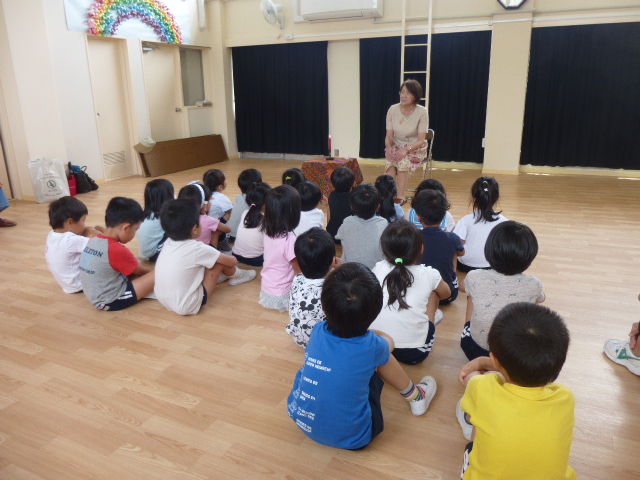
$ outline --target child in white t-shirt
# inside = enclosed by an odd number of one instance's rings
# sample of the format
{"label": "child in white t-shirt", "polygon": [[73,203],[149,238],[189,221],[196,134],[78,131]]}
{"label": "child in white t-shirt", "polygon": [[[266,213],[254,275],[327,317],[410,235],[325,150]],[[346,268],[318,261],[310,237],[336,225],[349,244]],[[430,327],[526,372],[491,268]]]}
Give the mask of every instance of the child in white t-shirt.
{"label": "child in white t-shirt", "polygon": [[77,293],[82,291],[79,274],[79,264],[82,253],[89,239],[104,231],[104,227],[85,227],[85,221],[88,214],[88,209],[81,201],[71,196],[66,196],[52,202],[49,206],[49,222],[53,230],[48,235],[46,245],[46,257],[49,268],[56,280],[66,293]]}
{"label": "child in white t-shirt", "polygon": [[267,195],[271,189],[267,183],[259,182],[251,185],[247,191],[246,197],[249,207],[241,216],[241,221],[238,227],[236,239],[232,251],[233,256],[240,262],[248,265],[262,267],[264,262],[264,234],[261,229],[262,221],[264,216],[265,204]]}
{"label": "child in white t-shirt", "polygon": [[201,234],[199,205],[188,197],[167,202],[161,209],[161,223],[168,237],[156,264],[155,275],[155,293],[159,302],[169,310],[182,315],[190,315],[197,314],[221,279],[229,279],[230,285],[237,285],[252,280],[257,274],[252,270],[243,270],[236,268],[237,260],[231,256],[222,254],[216,249],[196,240]]}
{"label": "child in white t-shirt", "polygon": [[227,224],[231,229],[230,237],[233,242],[237,234],[238,228],[241,223],[242,214],[249,209],[249,204],[246,199],[246,195],[249,188],[253,185],[262,182],[262,175],[260,171],[253,168],[242,170],[238,178],[238,187],[240,188],[241,194],[236,196],[232,209],[230,219]]}
{"label": "child in white t-shirt", "polygon": [[[233,209],[233,205],[229,198],[221,192],[227,188],[227,182],[226,177],[223,171],[218,169],[210,169],[203,175],[203,183],[211,190],[209,216],[219,220],[225,225],[230,219]],[[225,254],[231,254],[231,248],[228,237],[225,233],[219,240],[218,249]]]}
{"label": "child in white t-shirt", "polygon": [[300,222],[293,232],[298,236],[314,227],[324,229],[324,212],[317,207],[322,199],[322,193],[319,187],[315,184],[308,181],[304,181],[295,187],[300,195],[301,203],[301,209]]}
{"label": "child in white t-shirt", "polygon": [[385,259],[377,263],[372,270],[383,288],[383,308],[369,328],[384,332],[393,339],[396,348],[391,352],[399,362],[412,365],[424,361],[431,351],[435,338],[435,323],[442,319],[442,313],[437,308],[439,300],[448,298],[451,294],[449,286],[442,278],[437,269],[420,264],[423,248],[422,234],[412,222],[402,219],[389,224],[382,234],[380,242]]}

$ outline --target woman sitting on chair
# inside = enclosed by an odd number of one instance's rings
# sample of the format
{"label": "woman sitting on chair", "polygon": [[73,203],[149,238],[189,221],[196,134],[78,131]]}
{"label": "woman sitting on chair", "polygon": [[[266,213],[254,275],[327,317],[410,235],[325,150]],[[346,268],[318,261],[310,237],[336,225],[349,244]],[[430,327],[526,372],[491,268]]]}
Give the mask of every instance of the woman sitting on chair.
{"label": "woman sitting on chair", "polygon": [[397,179],[398,193],[398,199],[405,203],[405,191],[409,173],[413,173],[427,155],[427,145],[425,141],[428,128],[428,114],[427,109],[418,104],[423,94],[423,89],[418,81],[410,79],[401,84],[400,103],[390,106],[386,118],[385,158],[385,173]]}

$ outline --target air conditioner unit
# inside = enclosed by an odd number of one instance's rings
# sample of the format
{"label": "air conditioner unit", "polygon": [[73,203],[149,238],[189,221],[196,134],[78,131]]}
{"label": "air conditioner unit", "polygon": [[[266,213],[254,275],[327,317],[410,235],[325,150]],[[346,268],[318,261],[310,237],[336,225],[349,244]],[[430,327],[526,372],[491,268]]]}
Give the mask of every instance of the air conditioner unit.
{"label": "air conditioner unit", "polygon": [[295,17],[294,21],[310,22],[319,21],[370,18],[383,17],[383,0],[296,0],[295,5]]}

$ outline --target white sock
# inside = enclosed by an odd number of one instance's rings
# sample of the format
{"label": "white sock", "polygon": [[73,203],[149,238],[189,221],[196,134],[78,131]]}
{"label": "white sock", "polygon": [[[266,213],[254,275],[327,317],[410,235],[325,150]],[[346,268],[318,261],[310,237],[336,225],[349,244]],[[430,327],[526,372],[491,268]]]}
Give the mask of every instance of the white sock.
{"label": "white sock", "polygon": [[228,277],[231,279],[239,278],[242,277],[243,273],[243,269],[242,271],[241,269],[236,267],[236,270],[234,274]]}

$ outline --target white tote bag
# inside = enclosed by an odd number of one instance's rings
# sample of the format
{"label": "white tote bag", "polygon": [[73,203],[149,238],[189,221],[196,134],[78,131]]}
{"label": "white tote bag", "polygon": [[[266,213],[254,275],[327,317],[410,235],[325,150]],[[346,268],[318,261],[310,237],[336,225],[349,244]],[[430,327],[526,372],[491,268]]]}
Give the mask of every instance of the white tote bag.
{"label": "white tote bag", "polygon": [[37,203],[49,203],[61,197],[70,195],[69,188],[63,161],[60,159],[38,159],[28,162],[33,188]]}

